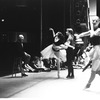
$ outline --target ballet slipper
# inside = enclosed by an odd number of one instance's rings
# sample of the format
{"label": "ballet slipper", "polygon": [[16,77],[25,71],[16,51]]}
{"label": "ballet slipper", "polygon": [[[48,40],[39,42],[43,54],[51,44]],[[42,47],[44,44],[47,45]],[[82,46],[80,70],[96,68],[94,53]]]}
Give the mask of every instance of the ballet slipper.
{"label": "ballet slipper", "polygon": [[86,89],[90,87],[91,85],[92,84],[88,83],[85,88]]}

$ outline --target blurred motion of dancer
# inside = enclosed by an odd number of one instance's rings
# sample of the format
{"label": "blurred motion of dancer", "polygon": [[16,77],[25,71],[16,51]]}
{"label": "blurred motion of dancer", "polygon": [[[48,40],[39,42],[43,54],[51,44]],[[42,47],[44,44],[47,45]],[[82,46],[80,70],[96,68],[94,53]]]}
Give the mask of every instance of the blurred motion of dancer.
{"label": "blurred motion of dancer", "polygon": [[64,45],[64,41],[65,41],[64,35],[60,32],[55,33],[53,29],[52,28],[48,29],[51,30],[53,33],[53,43],[45,48],[45,49],[41,51],[41,53],[44,59],[46,58],[47,59],[52,58],[56,58],[57,60],[57,66],[58,72],[57,70],[58,73],[57,75],[59,79],[60,77],[60,62],[63,61],[65,62],[66,60],[66,53],[65,49],[69,48],[68,47]]}
{"label": "blurred motion of dancer", "polygon": [[91,84],[93,81],[97,73],[98,74],[100,75],[100,30],[99,26],[100,22],[100,18],[98,16],[94,16],[91,21],[91,23],[93,27],[94,28],[86,32],[84,32],[78,35],[77,38],[83,37],[86,36],[90,36],[90,41],[93,46],[93,47],[90,51],[89,55],[92,62],[92,66],[91,75],[87,84],[85,88],[89,88],[91,85]]}

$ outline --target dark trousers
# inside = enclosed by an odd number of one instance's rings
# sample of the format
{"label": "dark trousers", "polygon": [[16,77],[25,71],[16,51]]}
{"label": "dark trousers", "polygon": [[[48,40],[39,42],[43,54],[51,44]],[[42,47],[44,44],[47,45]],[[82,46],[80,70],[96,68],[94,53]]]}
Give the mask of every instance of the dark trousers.
{"label": "dark trousers", "polygon": [[67,51],[67,55],[66,59],[67,57],[66,65],[68,68],[68,76],[74,76],[73,61],[74,59],[74,50],[71,48],[69,48],[65,51]]}
{"label": "dark trousers", "polygon": [[68,62],[67,61],[68,72],[68,76],[74,76],[74,71],[72,63],[72,61]]}

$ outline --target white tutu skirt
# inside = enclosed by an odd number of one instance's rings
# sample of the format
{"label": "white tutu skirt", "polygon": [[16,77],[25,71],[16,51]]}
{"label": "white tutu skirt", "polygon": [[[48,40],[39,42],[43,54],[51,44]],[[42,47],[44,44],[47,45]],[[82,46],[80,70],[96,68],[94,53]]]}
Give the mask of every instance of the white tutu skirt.
{"label": "white tutu skirt", "polygon": [[94,46],[93,49],[92,48],[89,55],[91,59],[92,58],[93,59],[92,62],[92,70],[95,71],[100,71],[100,46],[98,45],[96,46]]}
{"label": "white tutu skirt", "polygon": [[61,50],[57,52],[55,50],[54,52],[52,48],[53,44],[50,45],[46,47],[46,48],[41,51],[41,53],[43,57],[43,59],[55,58],[60,60],[61,61],[65,62],[66,60],[66,50]]}

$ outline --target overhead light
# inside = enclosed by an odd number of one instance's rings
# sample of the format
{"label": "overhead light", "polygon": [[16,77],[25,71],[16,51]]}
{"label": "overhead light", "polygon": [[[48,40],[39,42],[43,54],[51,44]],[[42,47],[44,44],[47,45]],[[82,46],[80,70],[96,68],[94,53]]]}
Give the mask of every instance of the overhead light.
{"label": "overhead light", "polygon": [[2,22],[4,22],[4,19],[1,19]]}

